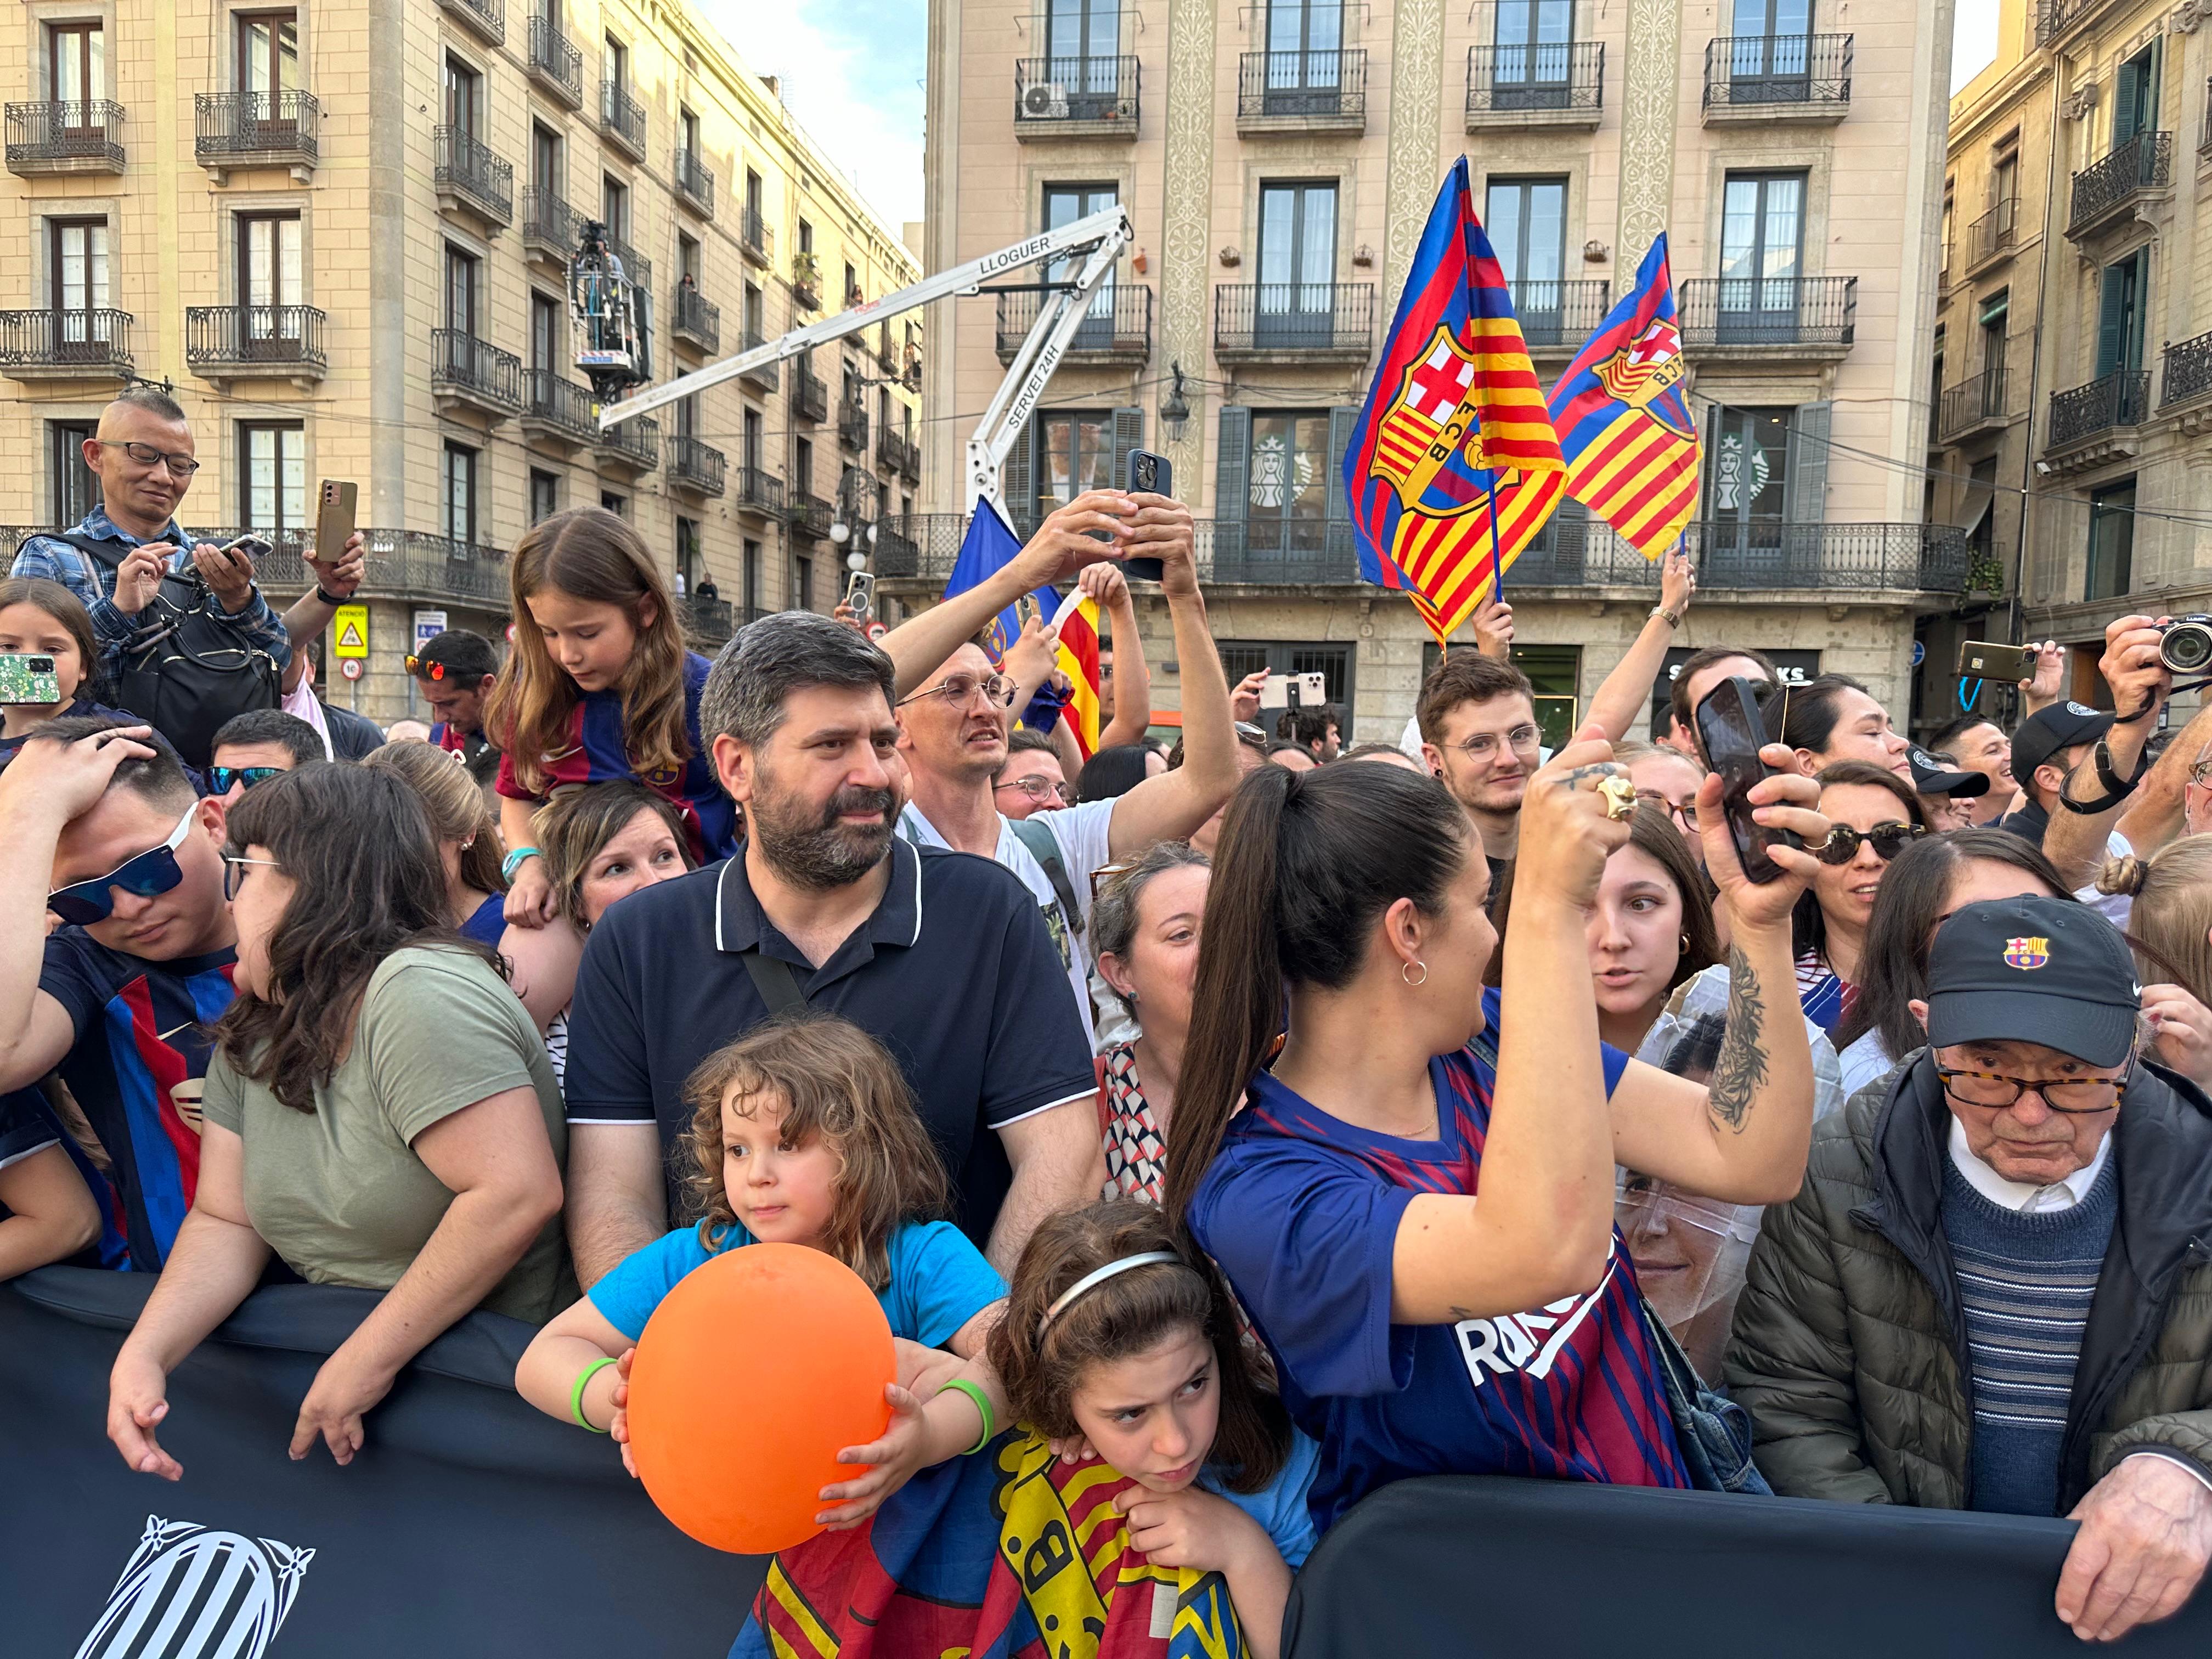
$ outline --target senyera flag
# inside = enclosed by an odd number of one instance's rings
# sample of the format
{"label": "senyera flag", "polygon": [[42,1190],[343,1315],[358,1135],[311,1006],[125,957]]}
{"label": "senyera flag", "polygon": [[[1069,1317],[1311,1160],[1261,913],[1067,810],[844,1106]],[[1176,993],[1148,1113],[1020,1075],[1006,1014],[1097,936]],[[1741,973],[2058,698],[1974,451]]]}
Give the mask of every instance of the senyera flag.
{"label": "senyera flag", "polygon": [[1545,522],[1565,494],[1564,459],[1540,386],[1529,361],[1503,271],[1474,211],[1468,161],[1456,161],[1432,207],[1344,465],[1344,481],[1364,580],[1409,591],[1439,641],[1466,620]]}
{"label": "senyera flag", "polygon": [[1645,556],[1655,561],[1673,545],[1697,509],[1699,445],[1681,387],[1684,364],[1665,234],[1661,233],[1639,265],[1635,282],[1565,369],[1550,397],[1549,409],[1566,463],[1566,490]]}
{"label": "senyera flag", "polygon": [[[1082,757],[1086,761],[1097,747],[1099,726],[1100,657],[1097,605],[1086,595],[1077,595],[1063,613],[1061,598],[1048,586],[1033,592],[1040,616],[1059,629],[1058,667],[1068,676],[1073,686],[1064,713]],[[1012,559],[1023,544],[994,502],[982,499],[975,507],[942,597],[947,600],[981,583]],[[1005,653],[1020,636],[1021,622],[1016,608],[1009,606],[994,617],[986,633],[984,647],[995,665],[1003,663]]]}

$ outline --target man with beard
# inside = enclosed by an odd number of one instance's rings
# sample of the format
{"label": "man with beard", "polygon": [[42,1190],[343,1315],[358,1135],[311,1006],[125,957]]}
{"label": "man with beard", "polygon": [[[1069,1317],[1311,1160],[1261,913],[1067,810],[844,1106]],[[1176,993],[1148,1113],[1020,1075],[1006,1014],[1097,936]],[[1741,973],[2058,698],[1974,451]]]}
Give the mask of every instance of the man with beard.
{"label": "man with beard", "polygon": [[1509,663],[1464,650],[1447,656],[1425,680],[1416,706],[1424,757],[1431,772],[1443,782],[1478,828],[1492,878],[1492,890],[1516,853],[1520,811],[1529,777],[1540,765],[1540,732],[1535,721],[1531,682]]}
{"label": "man with beard", "polygon": [[683,1216],[669,1152],[691,1121],[684,1083],[714,1049],[800,1003],[849,1018],[887,1045],[902,1066],[955,1187],[955,1219],[1007,1272],[1040,1218],[1084,1199],[1097,1152],[1094,1075],[1081,1019],[1044,921],[1022,883],[993,863],[896,840],[892,830],[909,788],[892,704],[894,666],[879,648],[830,617],[792,611],[750,624],[717,662],[702,694],[701,717],[720,782],[744,810],[750,836],[737,857],[629,896],[592,930],[574,993],[566,1079],[570,1141],[567,1221],[580,1282],[586,1288]]}

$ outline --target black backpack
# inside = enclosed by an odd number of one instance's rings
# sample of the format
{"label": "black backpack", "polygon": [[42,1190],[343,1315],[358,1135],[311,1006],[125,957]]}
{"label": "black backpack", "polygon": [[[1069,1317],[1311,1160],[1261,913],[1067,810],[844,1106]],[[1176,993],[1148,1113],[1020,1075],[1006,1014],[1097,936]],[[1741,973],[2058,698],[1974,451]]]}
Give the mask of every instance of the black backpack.
{"label": "black backpack", "polygon": [[[115,706],[147,720],[193,769],[208,766],[215,733],[234,715],[281,706],[281,671],[273,658],[219,613],[217,604],[196,568],[170,571],[141,616],[141,627],[122,647],[121,665],[108,698]],[[68,533],[55,537],[95,559],[110,573],[110,580],[131,550],[122,544]]]}

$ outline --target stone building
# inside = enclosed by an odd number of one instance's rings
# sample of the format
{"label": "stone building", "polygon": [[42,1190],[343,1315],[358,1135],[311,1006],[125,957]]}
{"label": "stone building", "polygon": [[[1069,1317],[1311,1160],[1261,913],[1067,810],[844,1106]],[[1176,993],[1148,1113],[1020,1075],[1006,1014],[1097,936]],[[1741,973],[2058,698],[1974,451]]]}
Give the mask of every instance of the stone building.
{"label": "stone building", "polygon": [[795,374],[766,371],[601,434],[573,353],[566,265],[586,220],[601,220],[639,289],[654,382],[915,279],[919,264],[737,53],[680,0],[337,0],[276,9],[254,0],[31,0],[0,42],[13,237],[0,250],[0,270],[25,308],[0,311],[0,383],[17,470],[0,482],[0,514],[15,530],[75,521],[89,501],[76,444],[126,376],[172,383],[192,420],[203,469],[180,517],[188,531],[250,526],[280,544],[264,573],[272,592],[296,585],[318,479],[354,479],[372,546],[370,650],[362,682],[325,690],[385,720],[416,706],[401,661],[418,629],[444,619],[497,635],[507,621],[506,551],[529,523],[560,507],[603,503],[629,516],[686,595],[686,619],[709,649],[750,612],[836,602],[844,571],[830,530],[911,510],[921,470],[910,366],[919,359],[919,315],[871,329]]}

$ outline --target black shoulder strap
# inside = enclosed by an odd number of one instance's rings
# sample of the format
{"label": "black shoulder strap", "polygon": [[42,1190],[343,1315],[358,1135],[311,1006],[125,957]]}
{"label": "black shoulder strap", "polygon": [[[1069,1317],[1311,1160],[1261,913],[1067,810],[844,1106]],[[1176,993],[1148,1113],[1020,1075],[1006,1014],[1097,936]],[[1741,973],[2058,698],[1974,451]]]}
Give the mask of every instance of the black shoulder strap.
{"label": "black shoulder strap", "polygon": [[781,959],[767,957],[757,946],[742,952],[741,958],[755,988],[774,1017],[805,1006],[807,1000],[791,966]]}
{"label": "black shoulder strap", "polygon": [[1041,866],[1061,907],[1070,933],[1079,935],[1083,930],[1083,915],[1055,836],[1047,826],[1033,818],[1008,821],[1009,828]]}
{"label": "black shoulder strap", "polygon": [[78,534],[75,532],[44,532],[44,538],[62,542],[83,552],[112,571],[118,568],[125,556],[132,550],[124,544]]}

